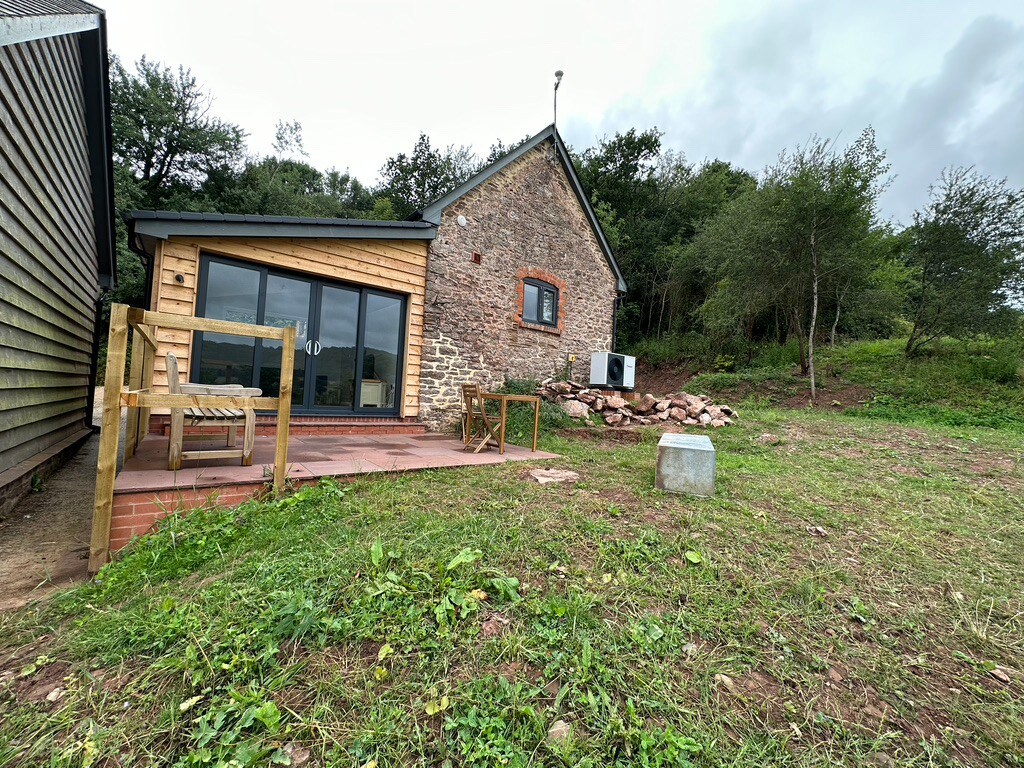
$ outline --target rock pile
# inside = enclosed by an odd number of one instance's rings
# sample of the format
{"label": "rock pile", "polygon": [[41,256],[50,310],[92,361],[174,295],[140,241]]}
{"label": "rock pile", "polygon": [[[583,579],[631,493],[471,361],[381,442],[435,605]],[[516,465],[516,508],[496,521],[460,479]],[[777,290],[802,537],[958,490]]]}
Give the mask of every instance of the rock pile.
{"label": "rock pile", "polygon": [[725,405],[715,405],[709,397],[693,395],[683,392],[658,398],[649,393],[632,402],[618,395],[608,395],[598,389],[590,389],[571,381],[557,381],[549,379],[541,383],[536,393],[546,401],[559,404],[564,411],[574,418],[585,418],[593,413],[599,415],[606,424],[614,426],[627,426],[631,424],[654,425],[666,422],[674,422],[686,425],[719,428],[732,424],[737,415],[733,408]]}

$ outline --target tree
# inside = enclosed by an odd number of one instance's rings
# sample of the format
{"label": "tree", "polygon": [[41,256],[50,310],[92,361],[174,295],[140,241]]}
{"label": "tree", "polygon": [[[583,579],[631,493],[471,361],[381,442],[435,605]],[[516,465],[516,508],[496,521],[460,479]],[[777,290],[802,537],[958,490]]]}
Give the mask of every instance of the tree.
{"label": "tree", "polygon": [[210,115],[211,100],[201,89],[191,71],[180,67],[177,71],[149,61],[144,57],[137,62],[135,73],[129,73],[114,56],[111,67],[111,98],[114,160],[117,165],[127,170],[135,188],[131,203],[154,208],[164,207],[171,199],[195,193],[214,170],[235,165],[241,157],[245,135],[239,127]]}
{"label": "tree", "polygon": [[615,253],[630,290],[617,327],[620,341],[632,342],[646,336],[663,335],[677,329],[682,322],[693,319],[693,310],[707,298],[707,280],[687,259],[686,247],[703,222],[755,182],[750,174],[717,160],[694,167],[682,154],[662,149],[662,134],[655,128],[640,132],[634,129],[602,140],[597,147],[586,150],[576,161],[580,176],[604,227],[612,226],[616,234]]}
{"label": "tree", "polygon": [[[127,71],[118,58],[111,56],[112,151],[114,164],[115,206],[119,214],[135,209],[155,209],[208,210],[214,207],[205,188],[213,179],[233,176],[244,146],[244,134],[239,127],[210,115],[210,98],[204,94],[190,71],[182,68],[175,71],[142,58],[136,63],[134,72]],[[116,217],[116,244],[118,255],[118,285],[109,299],[140,306],[145,292],[145,273],[137,257],[128,249],[125,226],[120,215]]]}
{"label": "tree", "polygon": [[482,163],[485,166],[500,159],[524,144],[532,137],[529,134],[521,139],[506,145],[500,139],[490,146],[489,150]]}
{"label": "tree", "polygon": [[208,197],[221,212],[321,217],[362,218],[370,215],[374,207],[374,196],[351,175],[333,169],[323,172],[308,163],[300,122],[278,121],[272,155],[264,156],[249,156],[240,172],[230,172],[223,178],[210,177],[217,184],[204,187]]}
{"label": "tree", "polygon": [[869,128],[845,151],[839,152],[832,141],[817,139],[791,153],[783,153],[777,163],[765,170],[759,187],[743,193],[704,228],[693,244],[716,283],[701,312],[711,328],[745,328],[748,336],[754,324],[768,313],[781,314],[799,345],[802,369],[809,376],[812,403],[816,398],[815,344],[823,305],[834,295],[838,308],[850,286],[871,272],[877,197],[884,185],[888,168]]}
{"label": "tree", "polygon": [[659,317],[663,316],[664,296],[663,287],[668,272],[661,248],[672,240],[661,231],[665,186],[659,178],[675,171],[675,161],[685,167],[683,158],[671,157],[673,167],[668,171],[661,152],[661,134],[656,128],[641,132],[631,129],[625,133],[602,139],[598,146],[584,151],[575,161],[580,178],[596,210],[601,211],[601,224],[611,224],[617,236],[616,259],[630,288],[627,307],[622,311],[618,331],[621,337],[628,340],[638,340],[656,328]]}
{"label": "tree", "polygon": [[403,218],[441,197],[465,181],[480,168],[479,163],[469,147],[433,148],[426,134],[421,133],[415,144],[411,154],[400,153],[388,159],[380,171],[382,181],[376,191],[378,196],[389,199],[397,215]]}
{"label": "tree", "polygon": [[694,323],[698,321],[697,310],[708,298],[712,281],[704,266],[687,246],[703,225],[719,213],[731,201],[743,193],[756,188],[756,180],[753,175],[724,161],[715,160],[703,163],[700,167],[677,181],[669,202],[670,208],[666,215],[673,220],[669,225],[677,233],[673,242],[669,247],[669,279],[664,288],[664,295],[670,302],[669,328],[675,329],[679,322]]}
{"label": "tree", "polygon": [[983,333],[999,333],[1003,331],[1015,305],[1019,307],[1024,272],[1024,191],[1009,189],[1005,180],[996,180],[979,174],[970,167],[944,170],[939,181],[930,191],[930,203],[915,214],[909,233],[910,244],[907,250],[907,263],[912,272],[912,309],[913,327],[904,350],[909,357],[941,336],[964,338]]}

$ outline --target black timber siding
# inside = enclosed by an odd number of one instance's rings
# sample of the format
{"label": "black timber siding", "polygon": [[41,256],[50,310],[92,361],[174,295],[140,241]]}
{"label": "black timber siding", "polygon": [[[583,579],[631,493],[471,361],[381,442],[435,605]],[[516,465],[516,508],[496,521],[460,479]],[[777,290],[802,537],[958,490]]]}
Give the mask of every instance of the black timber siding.
{"label": "black timber siding", "polygon": [[0,473],[85,428],[97,300],[100,294],[82,62],[77,36],[66,35],[0,47]]}

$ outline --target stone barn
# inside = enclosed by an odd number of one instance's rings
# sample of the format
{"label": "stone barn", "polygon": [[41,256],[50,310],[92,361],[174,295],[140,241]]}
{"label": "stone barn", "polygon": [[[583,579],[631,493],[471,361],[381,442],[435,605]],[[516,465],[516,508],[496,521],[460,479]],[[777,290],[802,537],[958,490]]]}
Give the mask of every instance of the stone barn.
{"label": "stone barn", "polygon": [[474,381],[488,387],[498,387],[508,379],[540,379],[550,376],[587,376],[590,352],[612,350],[617,301],[627,288],[561,137],[553,124],[412,217],[438,227],[428,253],[419,405],[421,418],[433,428],[445,428],[459,418],[461,382]]}
{"label": "stone barn", "polygon": [[[611,350],[616,302],[626,287],[563,143],[552,125],[487,167],[451,193],[401,222],[141,211],[128,216],[130,245],[142,256],[148,275],[148,309],[174,314],[298,328],[291,426],[318,431],[410,431],[448,428],[459,419],[461,383],[474,382],[493,389],[510,379],[528,379],[567,374],[587,375],[590,352]],[[172,351],[188,381],[204,384],[240,384],[274,391],[280,378],[281,347],[207,334],[157,329],[159,346],[154,384],[158,392],[166,387],[164,355]],[[154,414],[151,429],[166,429],[167,414]],[[259,417],[268,426],[274,416]]]}

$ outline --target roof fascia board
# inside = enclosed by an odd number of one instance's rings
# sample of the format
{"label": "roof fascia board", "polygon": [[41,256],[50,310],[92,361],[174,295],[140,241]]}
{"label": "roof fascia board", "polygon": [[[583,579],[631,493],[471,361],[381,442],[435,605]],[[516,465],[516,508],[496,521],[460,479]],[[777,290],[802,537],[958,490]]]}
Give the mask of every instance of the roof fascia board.
{"label": "roof fascia board", "polygon": [[99,29],[102,15],[98,14],[62,14],[23,16],[0,16],[0,47],[38,39],[89,31]]}
{"label": "roof fascia board", "polygon": [[138,218],[130,220],[132,231],[137,235],[163,239],[176,236],[213,237],[243,237],[317,239],[348,239],[433,240],[436,234],[436,228],[432,226],[416,227],[390,227],[385,222],[378,226],[357,225],[353,226],[270,223],[256,222],[219,222]]}
{"label": "roof fascia board", "polygon": [[112,141],[108,56],[105,19],[101,15],[101,22],[98,28],[79,35],[79,46],[82,58],[85,111],[93,204],[93,214],[97,245],[99,275],[102,287],[113,288],[117,281],[117,253],[115,243],[115,206],[113,186]]}

